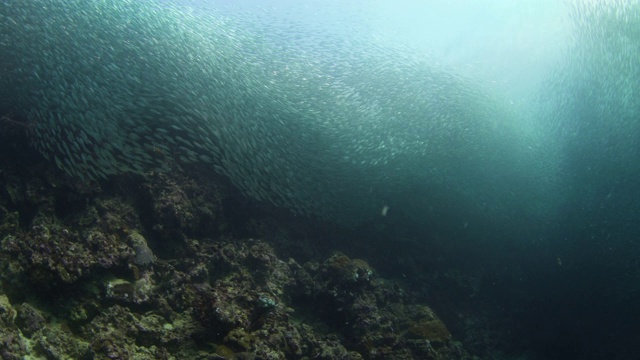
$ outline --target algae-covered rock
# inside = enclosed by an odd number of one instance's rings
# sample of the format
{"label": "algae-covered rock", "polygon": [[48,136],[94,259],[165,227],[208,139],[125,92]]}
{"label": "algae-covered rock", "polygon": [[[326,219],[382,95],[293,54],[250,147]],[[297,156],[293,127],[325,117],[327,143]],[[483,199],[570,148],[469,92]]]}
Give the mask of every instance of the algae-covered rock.
{"label": "algae-covered rock", "polygon": [[70,332],[65,326],[51,324],[44,328],[34,335],[33,350],[34,355],[42,356],[48,359],[75,359],[88,360],[94,358],[94,354],[89,347],[89,343],[83,339]]}
{"label": "algae-covered rock", "polygon": [[16,322],[21,331],[25,336],[30,337],[37,331],[41,329],[45,326],[46,322],[45,318],[39,311],[29,304],[27,303],[21,305],[18,309],[18,314]]}
{"label": "algae-covered rock", "polygon": [[446,326],[428,306],[416,306],[414,309],[413,315],[417,318],[409,327],[407,335],[425,339],[434,342],[445,342],[451,340],[452,336]]}
{"label": "algae-covered rock", "polygon": [[[0,295],[0,357],[8,359],[36,358],[59,359],[351,359],[465,359],[466,354],[443,332],[446,328],[428,308],[411,304],[397,284],[384,282],[366,261],[337,253],[323,260],[300,265],[295,258],[282,259],[269,242],[237,235],[234,229],[219,227],[225,220],[220,202],[222,185],[200,186],[185,173],[136,178],[115,178],[108,190],[91,183],[56,181],[56,192],[46,176],[33,183],[41,185],[40,200],[0,192],[3,239],[0,248],[0,288],[7,295]],[[27,202],[35,215],[23,215]],[[189,224],[182,223],[182,216],[190,217]],[[24,219],[30,219],[31,224],[17,224]],[[41,176],[25,169],[34,178]],[[138,198],[140,188],[147,190]],[[157,225],[173,218],[162,227]],[[216,200],[205,206],[207,199]]]}
{"label": "algae-covered rock", "polygon": [[27,346],[23,340],[20,336],[20,332],[16,328],[0,327],[0,357],[4,360],[18,360],[22,359],[28,352]]}
{"label": "algae-covered rock", "polygon": [[3,294],[0,294],[0,358],[11,360],[18,360],[23,358],[28,353],[28,349],[25,341],[21,335],[19,328],[14,323],[17,316],[17,311],[11,304],[7,296]]}
{"label": "algae-covered rock", "polygon": [[13,324],[15,320],[17,315],[17,311],[13,307],[10,302],[7,296],[3,294],[0,294],[0,321],[5,324]]}
{"label": "algae-covered rock", "polygon": [[134,261],[135,265],[142,267],[146,267],[154,263],[154,256],[152,251],[149,247],[145,238],[138,232],[134,231],[128,237],[129,242],[131,243],[135,252],[135,256]]}

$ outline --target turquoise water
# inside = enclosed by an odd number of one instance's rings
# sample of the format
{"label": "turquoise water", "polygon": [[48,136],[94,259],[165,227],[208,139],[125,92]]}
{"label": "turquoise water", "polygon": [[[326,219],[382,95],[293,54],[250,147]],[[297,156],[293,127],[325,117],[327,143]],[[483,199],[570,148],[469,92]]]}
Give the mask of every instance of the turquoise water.
{"label": "turquoise water", "polygon": [[[499,251],[505,243],[545,250],[535,254],[573,267],[569,281],[585,267],[616,264],[592,281],[602,286],[611,278],[626,307],[637,294],[627,292],[640,273],[633,255],[637,256],[640,130],[640,4],[636,1],[580,2],[530,1],[404,2],[242,3],[105,1],[5,0],[0,5],[0,112],[27,121],[32,144],[46,158],[73,177],[98,180],[118,174],[166,169],[167,162],[206,163],[228,178],[248,196],[299,213],[353,227],[401,218],[419,229],[436,230],[473,248],[488,243],[496,258],[509,257]],[[549,274],[534,267],[527,270],[537,282]],[[615,306],[608,297],[594,299],[594,305]],[[572,292],[562,282],[555,285],[578,297],[582,288]]]}
{"label": "turquoise water", "polygon": [[[42,5],[38,3],[4,4],[6,54],[12,54],[5,89],[12,89],[5,98],[9,111],[24,114],[34,126],[34,145],[66,172],[76,176],[98,178],[122,172],[140,172],[162,166],[164,153],[181,162],[210,162],[250,196],[306,214],[311,214],[349,225],[375,218],[385,206],[410,214],[426,214],[432,209],[458,217],[486,214],[495,219],[516,211],[535,217],[553,210],[554,202],[538,201],[554,185],[555,150],[542,143],[547,134],[517,104],[525,100],[509,96],[509,76],[486,65],[492,61],[479,55],[493,50],[471,46],[467,55],[456,49],[442,57],[445,45],[434,43],[435,37],[418,38],[412,27],[406,39],[395,33],[403,29],[377,27],[387,10],[375,7],[348,22],[357,10],[319,7],[305,12],[237,9],[217,11],[118,1]],[[504,31],[505,23],[487,29],[487,37],[471,41],[492,44],[497,40],[488,35]],[[450,38],[465,48],[465,36],[473,33],[468,26]],[[21,37],[10,36],[22,22]],[[514,58],[503,66],[504,70],[520,62]],[[483,59],[481,63],[463,65],[474,58]],[[423,43],[414,48],[409,44],[420,39]],[[521,206],[522,201],[531,201],[531,208]]]}

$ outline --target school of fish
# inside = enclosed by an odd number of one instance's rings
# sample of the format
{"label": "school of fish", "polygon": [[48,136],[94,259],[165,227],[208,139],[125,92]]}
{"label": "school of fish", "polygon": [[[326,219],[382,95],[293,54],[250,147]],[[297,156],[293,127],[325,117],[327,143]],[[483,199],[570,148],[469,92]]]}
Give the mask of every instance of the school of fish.
{"label": "school of fish", "polygon": [[[566,164],[588,147],[598,146],[593,167],[605,167],[613,157],[633,170],[638,164],[625,163],[621,154],[637,148],[640,64],[638,60],[640,17],[637,2],[618,1],[574,6],[575,44],[533,109],[521,109],[488,89],[479,81],[459,74],[456,70],[406,48],[391,47],[365,38],[327,38],[319,34],[265,31],[269,24],[252,24],[252,19],[218,14],[213,11],[201,13],[152,1],[120,0],[3,0],[0,4],[0,111],[26,119],[34,147],[68,174],[84,179],[103,179],[115,174],[167,169],[169,163],[208,162],[249,196],[302,213],[350,225],[371,219],[390,209],[420,218],[430,213],[477,214],[507,221],[513,217],[552,216],[559,199],[570,197],[561,191],[567,178]],[[611,126],[610,118],[618,118],[619,125]]]}

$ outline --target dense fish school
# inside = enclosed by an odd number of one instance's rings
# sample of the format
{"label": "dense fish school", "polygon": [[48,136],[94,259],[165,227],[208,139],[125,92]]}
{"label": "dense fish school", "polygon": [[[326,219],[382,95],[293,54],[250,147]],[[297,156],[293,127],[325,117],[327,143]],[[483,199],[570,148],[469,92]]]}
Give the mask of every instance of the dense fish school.
{"label": "dense fish school", "polygon": [[638,238],[640,230],[636,225],[640,210],[639,204],[640,192],[638,181],[640,174],[640,77],[640,1],[612,0],[608,1],[573,1],[569,12],[573,27],[573,42],[543,90],[540,106],[536,111],[537,120],[550,133],[548,143],[556,144],[561,155],[558,160],[561,194],[549,193],[561,197],[565,215],[586,232],[597,225],[603,228],[599,234],[607,233],[607,238]]}
{"label": "dense fish school", "polygon": [[569,102],[542,101],[544,111],[518,108],[476,81],[407,48],[391,47],[364,37],[326,39],[320,34],[268,31],[270,24],[256,22],[250,17],[227,17],[211,11],[204,14],[152,1],[116,0],[23,0],[0,2],[0,111],[27,119],[35,148],[69,174],[86,179],[99,179],[115,174],[166,168],[168,162],[206,162],[231,179],[246,195],[306,214],[311,214],[346,224],[355,224],[379,215],[385,207],[411,214],[480,214],[500,221],[516,217],[553,217],[554,195],[559,169],[559,141],[549,140],[550,134],[559,134],[565,120],[536,121],[536,113],[562,114],[555,108]]}

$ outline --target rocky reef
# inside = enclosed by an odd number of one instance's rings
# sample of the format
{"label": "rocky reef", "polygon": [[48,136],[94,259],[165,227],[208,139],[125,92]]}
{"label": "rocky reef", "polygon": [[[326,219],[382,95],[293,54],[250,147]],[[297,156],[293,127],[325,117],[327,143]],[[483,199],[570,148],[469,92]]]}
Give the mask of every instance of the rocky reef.
{"label": "rocky reef", "polygon": [[[295,243],[309,240],[295,238],[294,226],[276,218],[258,220],[260,204],[250,203],[223,178],[200,168],[175,168],[170,172],[118,177],[101,182],[72,180],[24,146],[20,125],[3,123],[2,151],[19,155],[1,158],[0,183],[0,358],[5,359],[462,359],[473,359],[428,305],[417,301],[400,283],[382,278],[365,260],[352,258],[342,253],[308,250],[295,259]],[[278,241],[270,241],[275,230]]]}

